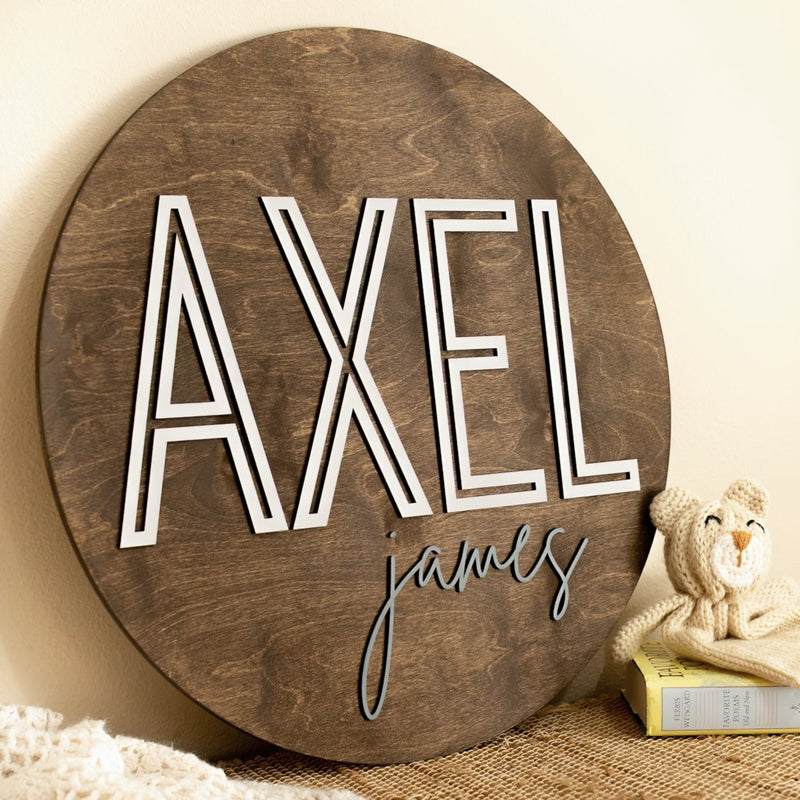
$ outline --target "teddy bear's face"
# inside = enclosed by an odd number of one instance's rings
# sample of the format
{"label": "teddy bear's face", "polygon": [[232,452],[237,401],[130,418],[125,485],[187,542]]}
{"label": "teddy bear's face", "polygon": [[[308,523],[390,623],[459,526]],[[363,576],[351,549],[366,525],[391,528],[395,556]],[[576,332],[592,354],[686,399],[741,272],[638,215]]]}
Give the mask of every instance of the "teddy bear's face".
{"label": "teddy bear's face", "polygon": [[755,518],[747,509],[730,502],[717,507],[710,513],[696,520],[695,525],[702,524],[703,532],[698,532],[693,539],[699,560],[705,566],[706,558],[710,575],[701,576],[718,582],[728,590],[739,590],[751,587],[764,570],[767,558],[767,533],[763,522]]}
{"label": "teddy bear's face", "polygon": [[670,577],[677,591],[697,597],[708,597],[714,601],[721,600],[725,595],[749,590],[766,570],[769,557],[769,540],[765,522],[768,500],[765,490],[753,481],[737,481],[728,488],[719,501],[704,504],[681,489],[667,490],[656,497],[651,505],[651,519],[665,536],[665,561]]}

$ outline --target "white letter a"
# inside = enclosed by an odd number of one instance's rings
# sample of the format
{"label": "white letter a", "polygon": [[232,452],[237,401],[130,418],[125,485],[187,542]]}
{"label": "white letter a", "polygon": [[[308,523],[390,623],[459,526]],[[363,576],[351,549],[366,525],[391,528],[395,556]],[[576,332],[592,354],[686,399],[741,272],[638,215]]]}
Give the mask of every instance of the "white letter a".
{"label": "white letter a", "polygon": [[[154,545],[157,539],[167,448],[170,442],[220,438],[225,442],[253,531],[257,533],[286,530],[287,526],[267,458],[259,434],[187,198],[183,196],[159,196],[146,306],[121,527],[120,548]],[[182,309],[193,336],[199,361],[210,395],[208,401],[175,403],[172,398],[178,331]],[[195,288],[179,236],[175,237],[168,287],[165,282],[171,216],[173,211],[177,214],[184,236],[196,282]],[[192,424],[152,427],[152,444],[149,457],[149,469],[144,470],[146,442],[151,419],[161,420],[191,417]],[[155,365],[160,363],[154,414],[150,411]],[[141,528],[137,523],[143,481],[146,485],[146,500]],[[234,415],[230,422],[202,422],[203,417]],[[164,325],[160,353],[156,353],[158,332]],[[204,319],[203,307],[208,318],[211,335]],[[216,360],[212,335],[215,342],[220,364]]]}

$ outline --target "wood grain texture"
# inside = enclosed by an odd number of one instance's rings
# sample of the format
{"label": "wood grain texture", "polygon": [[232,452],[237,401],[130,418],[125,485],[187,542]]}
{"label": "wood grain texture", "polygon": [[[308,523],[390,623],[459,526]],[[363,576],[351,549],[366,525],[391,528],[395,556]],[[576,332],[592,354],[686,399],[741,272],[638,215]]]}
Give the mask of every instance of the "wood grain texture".
{"label": "wood grain texture", "polygon": [[[39,349],[40,395],[47,456],[64,519],[89,576],[125,631],[159,669],[194,699],[234,725],[283,747],[327,758],[367,762],[394,762],[429,757],[467,747],[509,728],[544,704],[575,675],[608,634],[635,585],[652,538],[646,507],[665,482],[669,445],[668,373],[656,310],[640,260],[619,216],[591,170],[560,133],[519,95],[474,65],[424,43],[387,34],[353,29],[313,29],[273,35],[228,49],[180,75],[140,108],[107,146],[78,193],[57,246],[43,302]],[[157,196],[188,197],[284,511],[292,519],[325,376],[326,358],[258,200],[262,196],[295,196],[337,292],[344,286],[364,197],[399,198],[368,350],[369,365],[434,514],[400,520],[355,425],[350,431],[328,526],[252,535],[226,450],[219,440],[175,444],[169,449],[157,545],[121,550],[118,545]],[[467,373],[463,381],[474,472],[544,468],[547,478],[547,503],[444,514],[411,207],[412,198],[513,198],[520,227],[516,233],[451,234],[448,241],[457,329],[461,335],[504,335],[508,343],[509,369]],[[560,500],[542,325],[527,202],[532,197],[558,200],[587,460],[638,458],[642,484],[639,492]],[[558,582],[548,569],[524,586],[500,570],[470,581],[462,592],[410,585],[398,597],[388,691],[381,714],[370,722],[358,708],[358,678],[367,636],[386,595],[388,557],[405,573],[428,545],[440,547],[444,573],[452,571],[462,541],[505,555],[522,524],[532,527],[525,558],[531,564],[548,529],[564,527],[553,547],[563,566],[584,536],[589,542],[571,579],[569,611],[556,623],[548,614]],[[177,350],[175,401],[204,399],[206,390],[186,327]]]}

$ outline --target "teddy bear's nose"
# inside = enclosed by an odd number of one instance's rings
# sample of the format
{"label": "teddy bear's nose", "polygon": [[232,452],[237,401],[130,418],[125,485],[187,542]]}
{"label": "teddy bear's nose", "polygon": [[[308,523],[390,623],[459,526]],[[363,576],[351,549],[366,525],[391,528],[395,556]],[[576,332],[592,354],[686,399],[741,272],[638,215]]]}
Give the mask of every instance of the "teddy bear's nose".
{"label": "teddy bear's nose", "polygon": [[742,554],[749,544],[752,538],[752,534],[746,531],[736,530],[731,533],[735,545],[739,552],[738,562],[738,566],[742,566]]}

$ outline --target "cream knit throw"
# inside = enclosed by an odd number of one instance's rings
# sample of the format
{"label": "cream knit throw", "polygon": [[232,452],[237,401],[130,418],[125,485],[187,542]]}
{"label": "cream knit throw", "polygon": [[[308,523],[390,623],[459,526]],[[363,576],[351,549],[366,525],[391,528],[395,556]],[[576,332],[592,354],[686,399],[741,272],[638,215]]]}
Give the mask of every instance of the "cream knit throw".
{"label": "cream knit throw", "polygon": [[769,560],[769,537],[766,524],[769,500],[765,489],[753,480],[742,480],[732,483],[719,500],[705,504],[682,489],[669,489],[656,496],[649,509],[653,523],[665,536],[665,565],[677,593],[634,617],[621,628],[612,643],[612,656],[620,663],[631,659],[645,636],[662,624],[662,638],[668,646],[678,653],[726,668],[758,675],[781,684],[800,686],[800,592],[796,583],[789,579],[763,579]]}
{"label": "cream knit throw", "polygon": [[61,715],[45,709],[21,706],[0,706],[0,800],[185,800],[350,800],[359,800],[358,796],[343,790],[324,790],[228,779],[222,770],[211,766],[193,755],[180,752],[167,746],[131,738],[109,735],[100,721],[88,720],[63,728]]}

